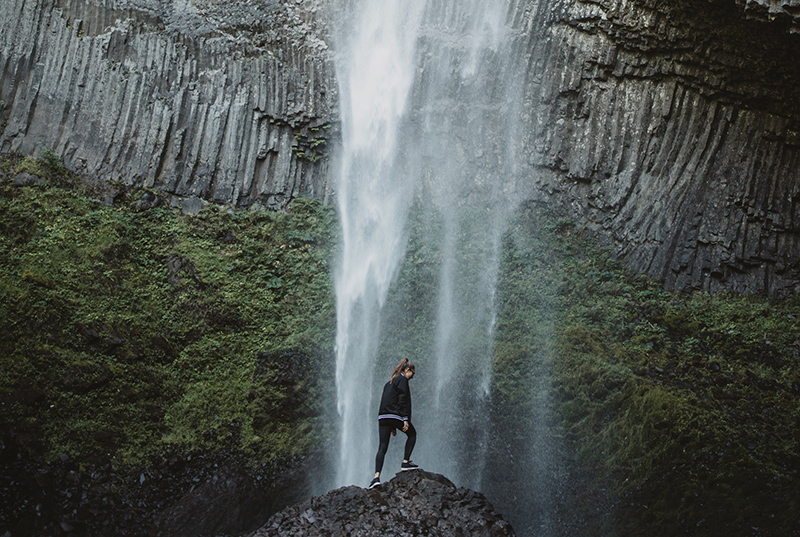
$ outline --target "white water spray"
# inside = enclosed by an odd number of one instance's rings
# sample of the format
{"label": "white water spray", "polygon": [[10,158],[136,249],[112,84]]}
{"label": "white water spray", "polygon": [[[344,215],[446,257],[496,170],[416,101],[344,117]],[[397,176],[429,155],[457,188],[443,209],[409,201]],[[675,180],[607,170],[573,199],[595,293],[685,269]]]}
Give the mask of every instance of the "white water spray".
{"label": "white water spray", "polygon": [[340,433],[339,458],[336,471],[337,485],[359,483],[369,475],[369,460],[373,458],[376,443],[374,411],[371,407],[374,364],[381,308],[404,251],[406,219],[416,185],[400,172],[397,158],[399,126],[404,116],[415,73],[415,48],[424,2],[397,0],[364,0],[339,6],[336,67],[340,86],[343,145],[337,181],[337,193],[342,229],[342,255],[335,279],[337,306],[336,377]]}
{"label": "white water spray", "polygon": [[375,395],[375,366],[382,308],[406,249],[408,212],[415,199],[442,222],[442,236],[433,238],[441,254],[438,295],[429,298],[438,305],[432,357],[408,357],[428,361],[415,386],[429,388],[423,408],[415,405],[415,423],[421,437],[415,454],[427,469],[447,474],[457,483],[476,488],[480,482],[489,428],[465,430],[463,426],[487,421],[495,315],[494,300],[503,232],[521,195],[515,190],[516,87],[509,79],[507,0],[430,0],[424,1],[342,0],[335,15],[337,62],[343,135],[337,189],[342,231],[342,254],[336,275],[337,317],[336,374],[340,432],[336,485],[364,484],[370,476],[377,446]]}
{"label": "white water spray", "polygon": [[480,488],[488,441],[491,369],[495,323],[495,291],[499,269],[502,238],[509,219],[522,196],[516,185],[515,167],[520,99],[510,51],[511,31],[506,22],[509,6],[507,1],[451,0],[431,0],[432,9],[423,26],[425,69],[415,104],[419,109],[419,132],[409,153],[420,155],[428,162],[423,181],[423,202],[441,221],[439,242],[441,255],[433,364],[430,403],[420,409],[418,456],[426,465],[451,477],[458,485]]}

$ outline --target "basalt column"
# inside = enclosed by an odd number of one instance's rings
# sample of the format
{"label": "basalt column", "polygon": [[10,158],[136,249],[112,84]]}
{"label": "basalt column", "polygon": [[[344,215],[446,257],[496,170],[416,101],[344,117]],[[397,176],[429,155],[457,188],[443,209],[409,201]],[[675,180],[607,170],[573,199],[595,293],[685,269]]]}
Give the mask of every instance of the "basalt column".
{"label": "basalt column", "polygon": [[532,0],[516,2],[515,25],[520,31],[515,55],[527,58],[524,131],[533,197],[592,229],[631,267],[663,280],[667,287],[768,293],[774,295],[795,294],[800,273],[799,213],[800,185],[800,64],[796,60],[800,45],[795,2],[713,2],[606,0],[594,1]]}
{"label": "basalt column", "polygon": [[6,0],[0,7],[0,150],[31,154],[47,149],[61,155],[68,167],[97,177],[139,187],[153,187],[169,193],[246,206],[256,203],[278,209],[300,194],[325,199],[329,193],[326,145],[333,132],[331,103],[336,101],[324,42],[316,35],[317,2],[307,1],[301,6],[266,1],[254,6],[245,2],[126,0]]}

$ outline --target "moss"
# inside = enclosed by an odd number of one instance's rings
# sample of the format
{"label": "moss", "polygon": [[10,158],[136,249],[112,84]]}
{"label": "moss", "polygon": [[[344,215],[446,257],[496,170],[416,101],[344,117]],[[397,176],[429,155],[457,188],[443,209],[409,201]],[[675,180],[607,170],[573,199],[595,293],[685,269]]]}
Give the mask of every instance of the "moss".
{"label": "moss", "polygon": [[[163,206],[142,210],[136,206],[137,195],[122,196],[116,207],[107,207],[76,188],[61,163],[0,156],[2,171],[25,169],[68,179],[30,187],[0,186],[0,398],[4,428],[16,431],[21,452],[71,457],[83,464],[110,465],[121,474],[135,472],[154,451],[169,465],[177,450],[213,452],[231,448],[254,465],[305,454],[331,434],[318,415],[332,395],[314,373],[330,367],[335,327],[330,265],[336,234],[333,212],[310,200],[295,200],[286,213],[250,212],[210,206],[196,216],[184,216]],[[747,535],[753,526],[778,534],[797,532],[799,452],[794,431],[800,424],[800,325],[797,299],[777,301],[755,296],[668,292],[644,276],[632,274],[571,223],[525,206],[515,217],[503,239],[496,302],[495,342],[492,351],[492,419],[528,423],[543,405],[552,409],[555,431],[575,446],[584,464],[619,498],[621,525],[629,534]],[[399,354],[427,359],[434,345],[437,289],[442,253],[435,240],[444,223],[416,207],[406,256],[387,302],[378,357],[388,368]],[[468,282],[480,277],[470,266],[470,257],[485,255],[471,236],[485,232],[480,211],[464,210],[458,277]],[[465,356],[481,356],[481,341],[466,336],[462,341]],[[469,304],[469,296],[456,296],[458,303]]]}
{"label": "moss", "polygon": [[800,330],[796,317],[798,301],[720,294],[666,292],[654,282],[623,269],[608,253],[594,246],[591,237],[562,226],[550,228],[550,241],[562,261],[563,279],[559,290],[555,370],[564,426],[598,476],[613,476],[615,494],[623,498],[622,522],[631,534],[675,535],[681,531],[699,535],[749,535],[752,527],[784,534],[796,531],[798,522],[786,513],[797,512],[798,448],[785,424],[800,421],[800,393],[791,371],[797,371]]}
{"label": "moss", "polygon": [[[582,462],[597,479],[595,487],[612,493],[620,510],[597,524],[625,534],[679,535],[737,535],[757,526],[778,534],[792,534],[797,524],[788,513],[797,512],[798,449],[792,432],[800,420],[800,384],[797,379],[800,333],[797,317],[798,300],[769,300],[764,297],[665,291],[657,281],[632,273],[572,223],[525,206],[514,217],[504,238],[495,307],[497,312],[492,363],[492,421],[498,443],[519,443],[519,423],[526,423],[525,434],[532,435],[539,420],[550,408],[552,435],[575,447]],[[437,242],[443,223],[418,207],[414,210],[407,254],[387,303],[379,352],[383,368],[392,365],[394,352],[416,358],[423,368],[434,351],[438,281],[442,259],[441,247]],[[469,256],[459,260],[460,278],[469,278]],[[502,439],[503,423],[508,421],[517,436]],[[474,220],[467,211],[459,215],[467,230]],[[496,469],[504,466],[502,445]],[[522,460],[516,460],[516,468],[523,473]],[[530,445],[536,440],[530,437],[520,445]]]}
{"label": "moss", "polygon": [[[196,216],[184,216],[163,206],[142,210],[133,202],[139,196],[121,197],[121,205],[109,208],[71,185],[74,177],[48,152],[41,159],[3,157],[2,168],[35,173],[50,180],[46,186],[24,187],[0,185],[0,221],[4,232],[0,238],[0,330],[5,334],[0,347],[3,363],[0,387],[12,396],[4,400],[3,423],[13,430],[25,423],[37,423],[39,434],[31,450],[42,448],[50,459],[63,453],[76,460],[107,460],[113,464],[133,463],[171,443],[214,451],[216,444],[208,433],[224,423],[238,422],[244,448],[270,459],[310,449],[308,422],[289,417],[277,419],[275,430],[254,430],[252,423],[259,410],[248,403],[259,351],[300,347],[315,355],[333,346],[333,302],[329,270],[334,219],[330,210],[311,200],[295,200],[288,213],[256,213],[211,206]],[[20,383],[30,383],[40,397],[29,405],[21,400]],[[315,381],[305,379],[310,391]],[[317,440],[324,434],[314,427]]]}
{"label": "moss", "polygon": [[50,184],[65,186],[72,185],[76,176],[65,167],[61,159],[55,152],[45,149],[41,153],[40,157],[36,158],[32,156],[25,157],[18,162],[14,168],[14,173],[28,173],[43,178]]}

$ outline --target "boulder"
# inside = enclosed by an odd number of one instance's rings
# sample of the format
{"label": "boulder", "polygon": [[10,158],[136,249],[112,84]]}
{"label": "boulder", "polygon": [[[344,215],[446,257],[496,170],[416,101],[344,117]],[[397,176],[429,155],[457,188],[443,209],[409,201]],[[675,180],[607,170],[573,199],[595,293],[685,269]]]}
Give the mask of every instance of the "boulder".
{"label": "boulder", "polygon": [[461,487],[457,487],[444,476],[421,470],[401,473],[379,487],[369,490],[356,486],[342,487],[300,504],[289,507],[271,517],[266,524],[250,537],[269,537],[349,535],[363,537],[381,537],[393,535],[462,536],[484,536],[498,537],[515,535],[510,523],[504,520],[481,493]]}
{"label": "boulder", "polygon": [[[134,209],[138,211],[143,211],[151,209],[157,207],[161,204],[161,199],[155,193],[147,191],[142,194],[138,201],[134,204]],[[111,201],[111,205],[113,205],[113,198]]]}
{"label": "boulder", "polygon": [[16,175],[14,182],[14,186],[26,186],[41,185],[46,183],[45,179],[35,175],[26,172],[22,172]]}
{"label": "boulder", "polygon": [[267,516],[269,503],[263,493],[249,476],[230,468],[223,467],[206,482],[189,492],[158,518],[156,524],[159,536],[180,537],[193,537],[214,536],[222,534],[238,534],[253,530],[260,515],[262,520]]}
{"label": "boulder", "polygon": [[197,197],[191,197],[182,201],[181,208],[183,214],[196,215],[207,205],[207,202]]}

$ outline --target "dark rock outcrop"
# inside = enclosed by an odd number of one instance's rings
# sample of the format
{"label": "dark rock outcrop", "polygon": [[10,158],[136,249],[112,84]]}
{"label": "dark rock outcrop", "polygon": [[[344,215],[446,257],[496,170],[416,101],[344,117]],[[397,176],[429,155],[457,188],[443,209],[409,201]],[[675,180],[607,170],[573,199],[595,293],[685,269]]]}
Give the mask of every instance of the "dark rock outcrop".
{"label": "dark rock outcrop", "polygon": [[771,22],[779,21],[784,24],[788,25],[792,33],[796,33],[800,32],[800,0],[782,0],[778,1],[770,0],[736,0],[738,6],[745,11],[748,16]]}
{"label": "dark rock outcrop", "polygon": [[421,535],[449,537],[464,536],[498,537],[515,535],[511,525],[498,514],[482,494],[463,488],[458,488],[442,475],[419,470],[401,473],[379,487],[369,490],[355,486],[344,487],[286,509],[272,516],[267,524],[250,537],[326,536],[343,535],[363,537],[376,537],[408,535]]}
{"label": "dark rock outcrop", "polygon": [[159,531],[158,535],[165,537],[194,537],[213,536],[223,534],[239,534],[254,529],[253,521],[268,515],[270,504],[264,493],[248,475],[228,468],[222,468],[208,480],[187,494],[168,510],[158,517],[155,524]]}

